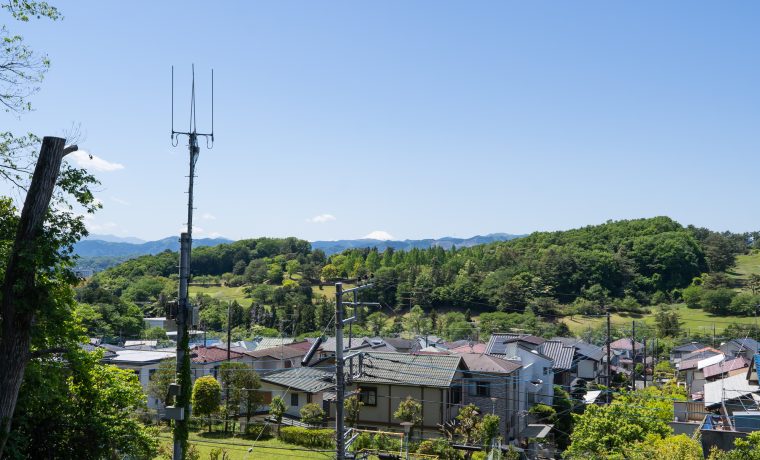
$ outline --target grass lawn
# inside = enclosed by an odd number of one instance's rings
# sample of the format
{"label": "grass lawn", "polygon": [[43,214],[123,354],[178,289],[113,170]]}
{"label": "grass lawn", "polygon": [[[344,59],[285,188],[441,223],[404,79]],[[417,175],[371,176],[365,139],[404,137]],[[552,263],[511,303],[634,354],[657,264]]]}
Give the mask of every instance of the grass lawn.
{"label": "grass lawn", "polygon": [[743,285],[747,280],[749,274],[760,274],[760,251],[754,250],[749,253],[750,254],[736,256],[736,265],[733,270],[729,271],[733,278]]}
{"label": "grass lawn", "polygon": [[[745,323],[749,321],[754,321],[754,318],[741,316],[716,316],[699,309],[690,309],[684,304],[678,304],[676,307],[680,315],[684,331],[688,330],[692,333],[696,332],[707,333],[712,333],[713,323],[717,334],[720,332],[728,325],[732,323]],[[605,318],[591,318],[580,316],[575,316],[574,318],[566,317],[562,320],[566,323],[573,333],[579,334],[590,327],[593,328],[605,323]],[[630,327],[632,321],[642,322],[653,326],[655,323],[654,313],[645,315],[625,314],[619,314],[615,313],[611,315],[611,322],[614,326],[623,327]]]}
{"label": "grass lawn", "polygon": [[[312,451],[300,446],[288,444],[276,439],[260,440],[254,444],[254,440],[239,436],[234,437],[222,432],[207,433],[203,431],[190,433],[190,442],[198,451],[202,460],[208,459],[212,450],[221,448],[226,451],[228,460],[261,460],[302,459],[327,460],[334,457],[335,453]],[[172,435],[170,431],[163,431],[160,435],[161,443],[171,449],[171,443]],[[253,447],[251,453],[247,451]]]}
{"label": "grass lawn", "polygon": [[[335,300],[335,287],[334,283],[327,283],[323,285],[321,291],[318,285],[312,286],[312,292],[314,297],[319,296],[325,297],[330,300]],[[355,287],[353,284],[343,283],[343,290],[349,289]],[[346,300],[351,300],[350,298]]]}
{"label": "grass lawn", "polygon": [[209,295],[217,299],[228,301],[236,300],[241,306],[250,306],[253,299],[245,297],[244,286],[235,287],[223,286],[206,287],[190,286],[189,290],[191,297],[198,293]]}

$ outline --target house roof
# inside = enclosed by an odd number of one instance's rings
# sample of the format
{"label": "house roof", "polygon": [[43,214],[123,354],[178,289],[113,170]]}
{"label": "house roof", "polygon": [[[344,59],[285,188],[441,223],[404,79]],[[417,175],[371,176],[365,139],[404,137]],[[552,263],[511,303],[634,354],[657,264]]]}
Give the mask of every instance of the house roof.
{"label": "house roof", "polygon": [[601,361],[604,357],[605,350],[601,347],[588,343],[576,338],[555,337],[550,340],[557,341],[561,341],[566,346],[572,346],[576,348],[578,354],[586,358],[596,361]]}
{"label": "house roof", "polygon": [[[625,337],[610,343],[610,349],[630,350],[634,349],[633,348],[633,343],[632,339],[628,337]],[[643,350],[643,344],[635,341],[635,346],[637,350]]]}
{"label": "house roof", "polygon": [[268,348],[276,347],[293,343],[295,340],[294,338],[278,337],[256,337],[252,342],[255,350],[260,350]]}
{"label": "house roof", "polygon": [[141,346],[156,347],[158,342],[157,340],[126,340],[124,344],[125,348]]}
{"label": "house roof", "polygon": [[261,358],[286,359],[290,359],[303,356],[307,353],[299,347],[295,347],[292,345],[286,345],[277,347],[267,348],[260,350],[247,351],[243,353],[250,357],[258,359]]}
{"label": "house roof", "polygon": [[271,372],[261,377],[261,381],[310,393],[315,393],[329,389],[335,386],[332,380],[333,374],[329,372],[316,368],[302,367],[294,368]]}
{"label": "house roof", "polygon": [[110,358],[108,362],[115,364],[124,364],[141,365],[155,363],[165,359],[175,358],[176,352],[141,351],[143,350],[121,350],[115,352],[116,356]]}
{"label": "house roof", "polygon": [[537,346],[545,342],[546,340],[540,337],[528,334],[502,333],[496,333],[491,335],[491,341],[495,338],[499,341],[503,342],[514,341],[521,341],[529,343],[533,345]]}
{"label": "house roof", "polygon": [[497,356],[506,359],[518,358],[518,349],[521,348],[526,351],[531,352],[551,361],[551,358],[538,351],[536,345],[525,341],[520,338],[515,338],[515,334],[493,334],[486,346],[486,354]]}
{"label": "house roof", "polygon": [[538,350],[545,355],[552,359],[553,363],[553,369],[562,370],[568,370],[572,368],[573,364],[573,359],[576,349],[575,347],[566,346],[560,341],[549,340],[539,346]]}
{"label": "house roof", "polygon": [[690,369],[697,368],[699,362],[707,358],[714,356],[723,355],[723,353],[718,350],[708,347],[698,350],[697,350],[682,357],[682,360],[678,363],[677,368],[681,371]]}
{"label": "house roof", "polygon": [[439,354],[409,354],[386,352],[379,352],[369,351],[364,354],[363,363],[360,374],[352,380],[361,383],[381,383],[414,386],[439,387],[449,387],[461,365],[462,359],[459,355]]}
{"label": "house roof", "polygon": [[394,348],[399,352],[408,351],[413,351],[420,347],[416,340],[399,338],[382,338],[386,343]]}
{"label": "house roof", "polygon": [[485,353],[486,349],[486,344],[482,343],[473,343],[455,348],[449,349],[449,352],[454,354],[473,353]]}
{"label": "house roof", "polygon": [[[377,337],[372,338],[368,337],[353,337],[349,342],[349,338],[344,338],[344,346],[348,349],[356,350],[359,349],[370,349],[380,351],[393,352],[397,351],[396,348],[387,343],[384,339]],[[326,338],[320,347],[321,352],[335,352],[336,348],[336,341],[335,337]]]}
{"label": "house roof", "polygon": [[487,355],[482,353],[470,353],[472,352],[460,354],[467,369],[472,371],[507,374],[511,373],[520,368],[521,368],[521,364],[510,361],[494,356]]}
{"label": "house roof", "polygon": [[742,356],[736,358],[720,362],[703,368],[704,377],[709,378],[734,371],[738,369],[743,369],[749,366],[749,361]]}
{"label": "house roof", "polygon": [[760,344],[755,339],[751,338],[743,338],[739,339],[734,339],[729,342],[732,343],[740,347],[740,348],[749,349],[755,352],[759,352]]}
{"label": "house roof", "polygon": [[719,354],[720,355],[715,355],[703,358],[698,361],[697,368],[700,370],[706,367],[723,362],[725,359],[725,355]]}
{"label": "house roof", "polygon": [[[212,347],[200,347],[200,346],[191,350],[191,358],[193,363],[199,364],[225,361],[227,358],[227,350],[222,348]],[[242,357],[245,355],[234,351],[230,351],[230,359],[237,359]]]}
{"label": "house roof", "polygon": [[745,374],[740,374],[705,383],[704,388],[704,399],[705,407],[710,407],[720,405],[722,401],[726,401],[743,397],[754,394],[753,397],[756,401],[760,399],[756,393],[760,390],[760,386],[751,384],[747,380]]}
{"label": "house roof", "polygon": [[545,438],[551,431],[554,425],[548,424],[528,424],[527,427],[522,430],[519,435],[520,438]]}
{"label": "house roof", "polygon": [[701,349],[706,348],[706,345],[698,342],[690,342],[673,348],[671,352],[680,352],[684,353],[691,352]]}

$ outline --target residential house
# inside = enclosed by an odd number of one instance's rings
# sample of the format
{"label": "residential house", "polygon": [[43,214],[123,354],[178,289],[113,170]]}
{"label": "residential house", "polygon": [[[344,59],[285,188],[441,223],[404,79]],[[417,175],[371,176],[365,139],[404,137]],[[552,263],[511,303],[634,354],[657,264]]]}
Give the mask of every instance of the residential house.
{"label": "residential house", "polygon": [[[643,344],[632,340],[631,338],[625,337],[610,343],[610,350],[616,357],[616,365],[628,371],[633,371],[635,363],[639,363],[643,361]],[[606,345],[603,350],[606,352]]]}
{"label": "residential house", "polygon": [[596,346],[575,338],[556,337],[551,339],[553,341],[560,341],[566,346],[570,346],[576,348],[573,357],[572,378],[580,378],[587,381],[595,381],[599,383],[604,382],[604,368],[603,364],[605,356],[603,347]]}
{"label": "residential house", "polygon": [[740,356],[741,355],[747,359],[752,360],[754,355],[760,353],[760,343],[752,338],[744,338],[740,339],[733,339],[723,344],[719,347],[721,352],[730,357]]}
{"label": "residential house", "polygon": [[559,385],[568,386],[573,379],[573,371],[575,367],[574,358],[576,348],[572,346],[567,346],[561,341],[553,340],[549,340],[538,346],[537,351],[551,359],[553,363],[552,367],[553,375],[553,383]]}
{"label": "residential house", "polygon": [[[191,356],[191,374],[193,382],[198,378],[204,376],[211,375],[218,379],[218,372],[220,365],[227,361],[227,350],[222,348],[214,347],[196,347],[190,350]],[[230,351],[230,362],[245,362],[245,355],[234,351]]]}
{"label": "residential house", "polygon": [[702,372],[705,380],[708,382],[739,374],[746,375],[750,362],[743,356],[739,356],[739,357],[728,359],[703,367]]}
{"label": "residential house", "polygon": [[260,373],[264,373],[280,369],[287,369],[301,366],[301,360],[309,350],[309,342],[299,342],[301,343],[281,346],[250,351],[239,351],[243,354],[250,358],[252,366]]}
{"label": "residential house", "polygon": [[[351,337],[353,338],[344,337],[344,351],[367,351],[371,350],[376,351],[395,352],[398,350],[383,339],[384,338],[376,337],[372,338],[368,337]],[[335,337],[329,337],[323,341],[319,349],[319,354],[322,358],[334,356],[336,349],[336,341]]]}
{"label": "residential house", "polygon": [[706,347],[706,348],[697,350],[682,357],[681,361],[677,365],[680,380],[685,381],[689,393],[694,394],[702,392],[705,381],[704,375],[702,369],[710,365],[718,363],[725,359],[725,355],[715,348]]}
{"label": "residential house", "polygon": [[[463,387],[460,372],[467,370],[460,356],[444,354],[408,354],[389,352],[367,351],[351,359],[346,365],[347,389],[358,393],[363,405],[360,412],[359,425],[369,427],[380,427],[396,431],[401,431],[400,421],[393,416],[400,402],[410,396],[422,403],[422,432],[431,435],[438,433],[438,427],[454,418],[463,400]],[[334,406],[329,414],[334,418]]]}
{"label": "residential house", "polygon": [[267,413],[273,397],[279,396],[284,399],[286,407],[286,415],[292,418],[300,419],[300,410],[305,404],[314,403],[320,405],[329,413],[329,406],[325,405],[325,396],[329,394],[334,395],[334,374],[321,369],[305,367],[296,367],[288,369],[280,369],[261,376],[261,386],[260,391],[263,397],[261,410]]}
{"label": "residential house", "polygon": [[166,331],[177,331],[177,325],[176,320],[172,319],[167,319],[167,317],[147,317],[143,318],[145,329],[156,328],[160,328]]}
{"label": "residential house", "polygon": [[553,401],[553,395],[554,373],[553,368],[554,364],[551,358],[541,353],[536,348],[546,340],[533,336],[497,333],[492,335],[486,347],[486,354],[498,357],[521,364],[519,394],[524,395],[528,407],[538,403],[551,405]]}
{"label": "residential house", "polygon": [[680,362],[684,356],[698,350],[708,348],[707,345],[697,342],[691,342],[689,343],[683,344],[673,348],[670,353],[670,360],[674,365]]}
{"label": "residential house", "polygon": [[757,391],[760,391],[760,386],[749,382],[746,374],[739,374],[709,382],[704,384],[704,405],[706,410],[714,410],[724,408],[729,416],[735,411],[743,411],[749,409],[757,409],[760,398]]}
{"label": "residential house", "polygon": [[[147,394],[150,379],[153,374],[158,368],[161,361],[176,357],[176,352],[135,350],[124,350],[114,351],[112,356],[105,361],[122,369],[131,370],[137,375],[144,392]],[[160,409],[160,401],[152,397],[148,397],[148,407],[152,409]]]}
{"label": "residential house", "polygon": [[519,393],[519,375],[521,367],[518,363],[482,353],[465,352],[460,354],[467,370],[461,371],[463,391],[461,404],[466,405],[471,403],[477,405],[482,414],[489,413],[500,415],[500,434],[504,440],[514,439],[525,426],[526,418],[521,416],[528,409],[527,402]]}

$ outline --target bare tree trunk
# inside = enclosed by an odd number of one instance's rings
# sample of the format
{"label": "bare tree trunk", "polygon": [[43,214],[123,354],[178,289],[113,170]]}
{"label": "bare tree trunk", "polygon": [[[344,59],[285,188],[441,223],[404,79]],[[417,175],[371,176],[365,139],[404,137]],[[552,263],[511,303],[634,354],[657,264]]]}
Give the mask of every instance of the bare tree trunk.
{"label": "bare tree trunk", "polygon": [[12,252],[6,270],[2,286],[2,300],[0,304],[0,318],[2,322],[2,334],[0,338],[0,457],[2,457],[14,412],[26,365],[29,359],[31,335],[36,311],[39,307],[40,293],[35,287],[35,276],[38,269],[35,254],[38,248],[37,243],[54,190],[63,158],[67,152],[64,151],[65,138],[45,137],[21,214]]}

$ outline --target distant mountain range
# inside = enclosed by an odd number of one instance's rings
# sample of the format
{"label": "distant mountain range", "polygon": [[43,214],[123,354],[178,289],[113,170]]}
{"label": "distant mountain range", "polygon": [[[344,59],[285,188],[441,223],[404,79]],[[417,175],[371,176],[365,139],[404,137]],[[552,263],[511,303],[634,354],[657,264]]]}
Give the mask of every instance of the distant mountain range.
{"label": "distant mountain range", "polygon": [[[78,266],[82,268],[88,268],[98,271],[118,264],[125,260],[143,255],[155,254],[168,250],[179,251],[179,238],[174,236],[148,242],[132,237],[120,237],[112,235],[91,235],[87,238],[75,244],[74,251],[80,258]],[[329,241],[315,241],[311,243],[313,249],[322,249],[328,256],[352,248],[368,248],[377,247],[381,252],[390,247],[396,250],[408,250],[414,248],[423,249],[438,246],[448,250],[454,247],[467,247],[499,241],[506,241],[524,236],[502,233],[496,233],[483,236],[476,236],[469,238],[461,238],[447,237],[436,239],[430,239],[395,241],[388,240],[364,239]],[[233,242],[225,238],[202,238],[193,240],[193,247],[210,246]]]}
{"label": "distant mountain range", "polygon": [[468,247],[500,241],[505,241],[517,238],[525,235],[517,235],[502,233],[494,233],[482,236],[478,235],[470,238],[465,238],[445,237],[437,239],[406,240],[400,241],[368,239],[342,240],[334,241],[315,241],[311,243],[313,249],[320,249],[329,255],[341,252],[347,249],[356,248],[368,248],[377,247],[381,252],[390,247],[396,250],[407,250],[415,248],[422,249],[438,246],[447,250],[453,247]]}

